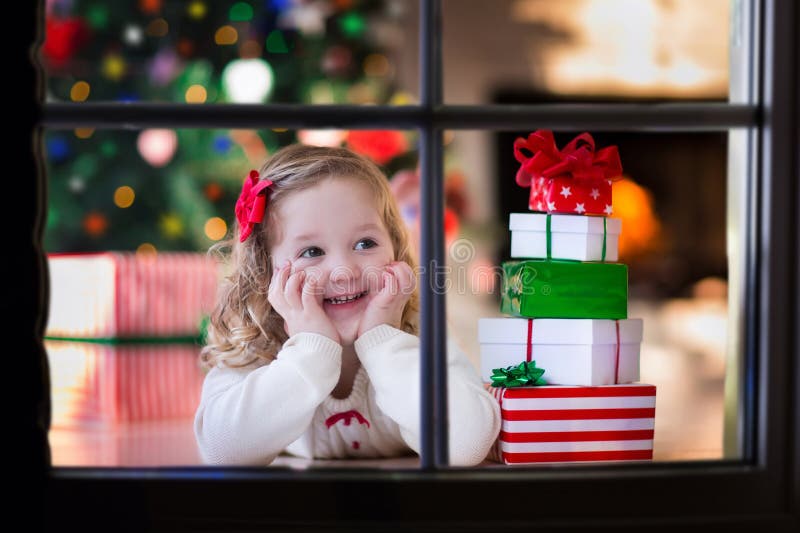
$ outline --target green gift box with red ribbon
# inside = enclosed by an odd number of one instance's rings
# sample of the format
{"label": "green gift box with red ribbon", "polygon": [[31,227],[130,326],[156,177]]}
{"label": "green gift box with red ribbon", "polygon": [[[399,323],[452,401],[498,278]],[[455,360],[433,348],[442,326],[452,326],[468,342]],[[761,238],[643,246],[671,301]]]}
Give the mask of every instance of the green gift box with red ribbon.
{"label": "green gift box with red ribbon", "polygon": [[559,261],[546,260],[503,261],[503,280],[500,312],[513,316],[531,318],[572,318],[623,319],[627,318],[628,282],[626,265],[617,263]]}

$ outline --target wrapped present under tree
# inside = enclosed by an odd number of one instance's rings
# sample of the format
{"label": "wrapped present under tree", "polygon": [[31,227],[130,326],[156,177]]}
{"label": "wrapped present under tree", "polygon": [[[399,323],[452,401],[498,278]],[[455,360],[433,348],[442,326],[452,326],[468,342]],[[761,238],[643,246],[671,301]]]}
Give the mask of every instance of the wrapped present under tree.
{"label": "wrapped present under tree", "polygon": [[199,335],[203,317],[210,313],[218,283],[218,268],[216,263],[205,254],[186,252],[147,254],[124,252],[52,254],[47,257],[50,276],[50,302],[48,322],[45,335],[52,338],[121,339],[154,340],[184,337],[188,342]]}
{"label": "wrapped present under tree", "polygon": [[157,344],[115,344],[92,342],[55,341],[45,341],[51,377],[52,411],[52,426],[65,428],[78,427],[111,427],[123,423],[191,417],[194,413],[199,402],[204,374],[199,365],[199,346],[192,344],[167,343]]}

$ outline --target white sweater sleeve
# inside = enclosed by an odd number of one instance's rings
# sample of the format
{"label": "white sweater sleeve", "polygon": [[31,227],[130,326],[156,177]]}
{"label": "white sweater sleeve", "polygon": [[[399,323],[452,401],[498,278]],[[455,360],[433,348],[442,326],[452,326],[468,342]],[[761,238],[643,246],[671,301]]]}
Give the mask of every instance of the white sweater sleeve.
{"label": "white sweater sleeve", "polygon": [[340,376],[342,347],[330,338],[319,334],[304,332],[293,336],[286,341],[274,361],[262,367],[241,369],[218,366],[211,369],[204,379],[200,402],[194,418],[194,433],[203,462],[214,464],[263,465],[271,463],[279,453],[306,431],[319,404],[331,393]]}
{"label": "white sweater sleeve", "polygon": [[[355,349],[374,387],[378,407],[398,424],[402,437],[413,450],[419,453],[420,431],[420,342],[418,337],[384,324],[370,329],[355,341]],[[473,466],[484,460],[498,435],[501,423],[498,403],[484,387],[476,371],[456,343],[448,340],[448,381],[449,457],[452,466]]]}

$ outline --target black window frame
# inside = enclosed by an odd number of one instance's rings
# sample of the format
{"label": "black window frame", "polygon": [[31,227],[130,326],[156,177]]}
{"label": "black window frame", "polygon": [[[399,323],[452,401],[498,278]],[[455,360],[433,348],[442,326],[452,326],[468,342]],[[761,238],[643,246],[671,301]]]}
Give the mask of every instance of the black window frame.
{"label": "black window frame", "polygon": [[[28,49],[22,69],[36,92],[32,95],[19,90],[20,100],[31,103],[33,149],[30,158],[33,208],[26,217],[32,229],[15,262],[25,281],[15,288],[24,309],[14,308],[29,335],[14,341],[25,358],[23,370],[30,383],[24,428],[31,441],[25,452],[34,479],[42,481],[43,519],[49,527],[115,525],[133,529],[215,529],[234,530],[305,525],[321,529],[445,527],[456,529],[522,529],[682,527],[692,530],[731,529],[794,531],[800,526],[800,396],[794,383],[800,384],[800,286],[798,279],[800,180],[800,101],[797,3],[787,0],[752,0],[753,34],[757,40],[754,79],[758,84],[755,99],[741,104],[550,104],[518,106],[455,106],[442,103],[441,0],[420,0],[420,105],[408,106],[291,106],[44,103],[42,74],[33,60],[38,44]],[[41,244],[47,185],[40,154],[44,130],[76,127],[133,128],[160,127],[416,128],[421,134],[422,203],[421,284],[422,424],[421,466],[418,470],[350,469],[309,469],[186,467],[121,469],[52,467],[46,440],[49,423],[49,380],[42,338],[48,291],[46,264]],[[443,129],[524,129],[528,128],[649,131],[658,130],[693,131],[744,128],[751,132],[753,172],[747,179],[748,209],[743,226],[746,236],[744,363],[744,458],[737,460],[525,468],[461,469],[447,467],[445,367],[445,295],[432,289],[442,283],[444,259],[443,216],[442,137]],[[40,44],[44,26],[43,7],[30,12],[35,25],[31,40]]]}

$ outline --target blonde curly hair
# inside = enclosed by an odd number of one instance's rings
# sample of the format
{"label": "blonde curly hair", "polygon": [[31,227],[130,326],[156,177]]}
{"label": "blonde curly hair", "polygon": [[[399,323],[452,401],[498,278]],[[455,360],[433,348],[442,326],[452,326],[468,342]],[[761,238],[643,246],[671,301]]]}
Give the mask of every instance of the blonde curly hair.
{"label": "blonde curly hair", "polygon": [[[390,236],[397,261],[406,261],[416,274],[417,262],[409,235],[385,176],[372,161],[345,148],[316,147],[297,144],[285,147],[278,151],[261,166],[259,180],[269,179],[273,181],[265,219],[244,242],[239,242],[239,226],[235,223],[229,238],[211,247],[209,253],[228,263],[230,271],[221,284],[215,306],[210,316],[206,344],[201,351],[200,357],[203,368],[209,369],[220,364],[230,367],[241,367],[267,364],[273,360],[288,337],[284,329],[284,320],[272,307],[267,299],[267,292],[273,271],[270,250],[276,236],[271,229],[277,227],[277,212],[282,202],[294,192],[305,190],[331,178],[344,178],[355,179],[367,184],[373,193],[376,207]],[[419,292],[416,286],[402,313],[401,330],[418,335]]]}

